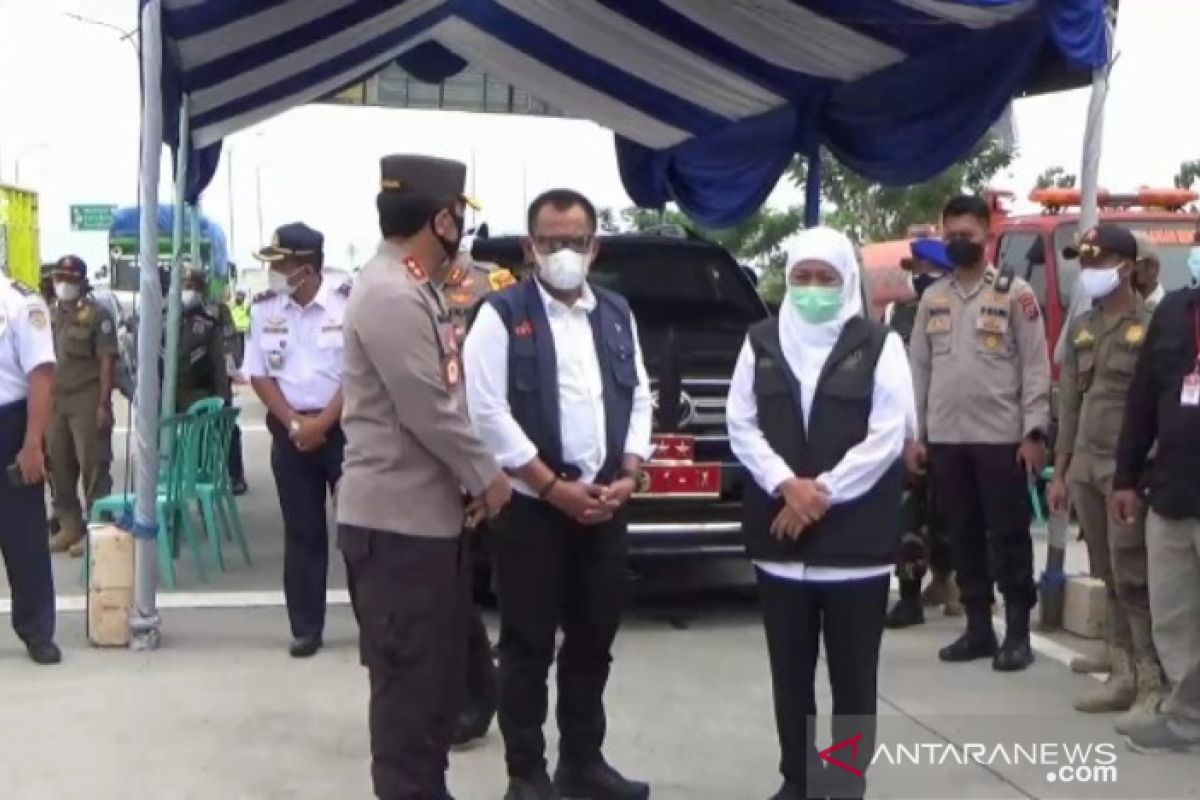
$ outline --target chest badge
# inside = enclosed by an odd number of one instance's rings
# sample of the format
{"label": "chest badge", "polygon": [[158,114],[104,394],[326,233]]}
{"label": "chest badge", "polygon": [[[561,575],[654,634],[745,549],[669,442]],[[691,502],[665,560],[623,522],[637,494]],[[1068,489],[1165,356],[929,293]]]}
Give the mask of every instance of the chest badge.
{"label": "chest badge", "polygon": [[284,353],[280,350],[275,350],[268,353],[268,365],[273,370],[278,370],[282,368],[284,360]]}
{"label": "chest badge", "polygon": [[984,338],[984,347],[990,352],[996,352],[1000,347],[1001,339],[998,335],[990,334]]}
{"label": "chest badge", "polygon": [[1094,343],[1095,339],[1092,333],[1087,328],[1083,328],[1076,336],[1073,342],[1076,347],[1089,347]]}
{"label": "chest badge", "polygon": [[1140,344],[1143,340],[1145,335],[1145,331],[1142,325],[1138,324],[1134,324],[1127,328],[1124,335],[1124,340],[1127,344],[1134,345]]}

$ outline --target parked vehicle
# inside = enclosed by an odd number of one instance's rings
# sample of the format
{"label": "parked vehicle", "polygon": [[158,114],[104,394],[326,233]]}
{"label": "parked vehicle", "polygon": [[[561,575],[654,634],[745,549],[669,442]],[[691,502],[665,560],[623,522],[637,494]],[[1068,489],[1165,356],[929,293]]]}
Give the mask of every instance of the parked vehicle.
{"label": "parked vehicle", "polygon": [[35,192],[12,186],[0,185],[0,272],[32,289],[38,289],[40,276],[38,196]]}

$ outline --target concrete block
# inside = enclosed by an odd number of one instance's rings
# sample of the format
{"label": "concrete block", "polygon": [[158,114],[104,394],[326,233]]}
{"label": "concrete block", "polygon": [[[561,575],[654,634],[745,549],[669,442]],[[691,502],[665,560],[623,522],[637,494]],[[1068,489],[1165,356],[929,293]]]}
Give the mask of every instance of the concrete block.
{"label": "concrete block", "polygon": [[1107,599],[1103,582],[1098,579],[1087,576],[1073,576],[1067,579],[1062,627],[1067,631],[1083,638],[1096,639],[1103,637],[1107,612]]}
{"label": "concrete block", "polygon": [[89,527],[89,577],[87,613],[87,636],[94,646],[127,647],[131,637],[129,618],[133,597],[134,557],[134,541],[130,534],[114,526],[105,525]]}

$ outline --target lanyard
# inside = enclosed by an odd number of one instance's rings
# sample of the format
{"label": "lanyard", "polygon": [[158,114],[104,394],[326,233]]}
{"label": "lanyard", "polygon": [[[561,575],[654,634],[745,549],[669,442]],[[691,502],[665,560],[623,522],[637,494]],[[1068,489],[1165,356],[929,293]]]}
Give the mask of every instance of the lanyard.
{"label": "lanyard", "polygon": [[1196,355],[1195,372],[1200,373],[1200,305],[1193,307],[1194,335],[1194,342],[1196,350]]}

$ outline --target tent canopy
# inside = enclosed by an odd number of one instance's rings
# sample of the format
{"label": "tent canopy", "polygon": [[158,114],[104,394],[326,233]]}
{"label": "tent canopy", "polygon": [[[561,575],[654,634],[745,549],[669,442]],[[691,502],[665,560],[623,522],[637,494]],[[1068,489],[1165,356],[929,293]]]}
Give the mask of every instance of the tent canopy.
{"label": "tent canopy", "polygon": [[1015,97],[1074,68],[1082,79],[1108,59],[1106,0],[557,0],[163,0],[165,130],[170,141],[183,93],[190,94],[192,143],[197,155],[189,172],[188,196],[194,198],[212,176],[222,137],[295,106],[324,97],[396,61],[423,80],[440,81],[471,65],[527,89],[571,114],[593,119],[615,131],[622,180],[635,203],[656,208],[671,200],[709,227],[733,224],[759,208],[796,152],[811,155],[821,145],[863,177],[897,186],[928,178],[968,152]]}

